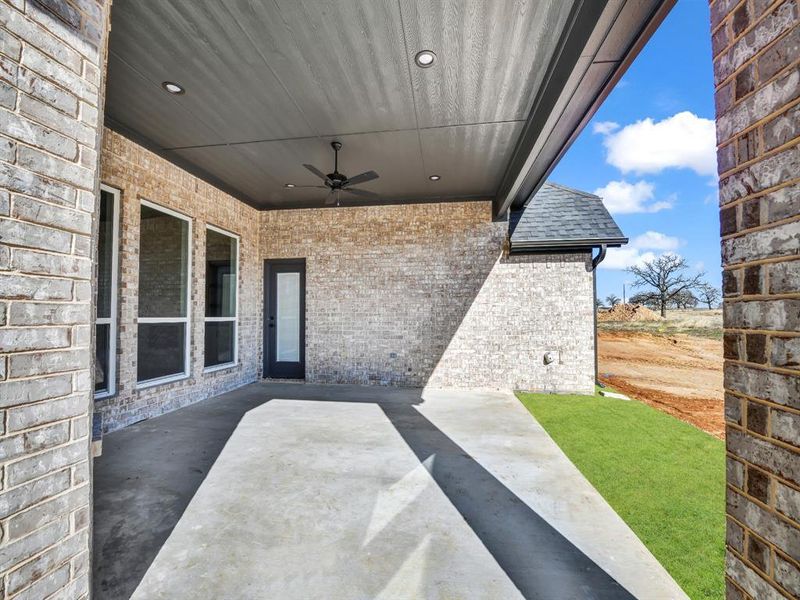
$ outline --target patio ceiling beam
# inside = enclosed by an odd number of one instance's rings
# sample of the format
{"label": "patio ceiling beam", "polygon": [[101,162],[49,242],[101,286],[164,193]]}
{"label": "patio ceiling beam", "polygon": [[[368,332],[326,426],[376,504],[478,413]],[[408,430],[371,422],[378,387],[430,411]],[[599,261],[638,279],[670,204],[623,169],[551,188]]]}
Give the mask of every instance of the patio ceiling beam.
{"label": "patio ceiling beam", "polygon": [[576,3],[558,49],[550,63],[547,74],[534,102],[493,203],[493,215],[496,220],[505,220],[509,209],[520,207],[541,185],[620,79],[674,5],[676,0],[584,0]]}

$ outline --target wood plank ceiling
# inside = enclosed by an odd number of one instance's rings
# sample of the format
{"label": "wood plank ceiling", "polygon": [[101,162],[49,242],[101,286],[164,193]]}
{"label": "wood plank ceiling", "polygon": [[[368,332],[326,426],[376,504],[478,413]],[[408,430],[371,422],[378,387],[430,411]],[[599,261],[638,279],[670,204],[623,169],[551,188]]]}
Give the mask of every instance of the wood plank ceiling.
{"label": "wood plank ceiling", "polygon": [[[341,140],[340,170],[351,176],[370,169],[379,172],[380,179],[361,186],[392,202],[479,198],[495,196],[573,7],[573,0],[115,0],[113,4],[106,106],[106,122],[261,209],[323,206],[326,190],[284,187],[286,183],[314,186],[320,182],[301,165],[309,162],[327,173],[332,170],[331,140]],[[435,51],[437,58],[431,69],[416,66],[414,55],[424,49]],[[163,81],[179,82],[187,92],[173,96],[160,87]],[[365,199],[342,194],[342,204],[364,204]],[[440,181],[429,181],[429,175],[440,175]]]}

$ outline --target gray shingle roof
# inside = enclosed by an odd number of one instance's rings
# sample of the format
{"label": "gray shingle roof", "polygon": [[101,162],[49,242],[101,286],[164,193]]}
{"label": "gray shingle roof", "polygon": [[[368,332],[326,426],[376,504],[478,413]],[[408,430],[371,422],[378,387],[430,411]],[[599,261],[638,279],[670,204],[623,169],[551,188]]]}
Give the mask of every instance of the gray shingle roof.
{"label": "gray shingle roof", "polygon": [[624,244],[628,241],[605,207],[600,197],[553,183],[547,182],[526,203],[524,207],[511,212],[509,224],[512,251],[523,251],[527,249],[596,247],[602,244],[617,246]]}

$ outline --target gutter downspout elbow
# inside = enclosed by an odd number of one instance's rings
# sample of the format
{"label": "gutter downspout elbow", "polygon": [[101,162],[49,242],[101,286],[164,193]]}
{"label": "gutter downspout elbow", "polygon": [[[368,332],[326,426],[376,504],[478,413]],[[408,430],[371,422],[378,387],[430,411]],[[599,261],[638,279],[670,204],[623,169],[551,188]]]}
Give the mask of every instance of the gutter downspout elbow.
{"label": "gutter downspout elbow", "polygon": [[592,258],[592,271],[594,271],[601,262],[605,259],[606,255],[607,248],[606,244],[600,244],[599,251],[598,255]]}

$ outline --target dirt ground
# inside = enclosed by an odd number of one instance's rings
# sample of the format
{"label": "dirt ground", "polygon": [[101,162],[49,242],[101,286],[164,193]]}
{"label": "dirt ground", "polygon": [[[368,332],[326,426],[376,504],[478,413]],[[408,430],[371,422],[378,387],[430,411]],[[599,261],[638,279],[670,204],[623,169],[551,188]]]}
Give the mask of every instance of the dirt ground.
{"label": "dirt ground", "polygon": [[[626,329],[625,324],[614,324],[610,327],[601,327],[598,332],[599,368],[601,381],[638,400],[642,401],[696,426],[720,438],[724,437],[722,354],[722,342],[708,333],[716,328],[718,319],[721,332],[721,317],[710,313],[700,317],[677,314],[668,320],[681,327],[668,327],[665,333],[664,323],[654,325],[651,331],[636,329]],[[684,333],[671,333],[676,330],[692,332],[692,325],[697,326],[699,336]]]}

